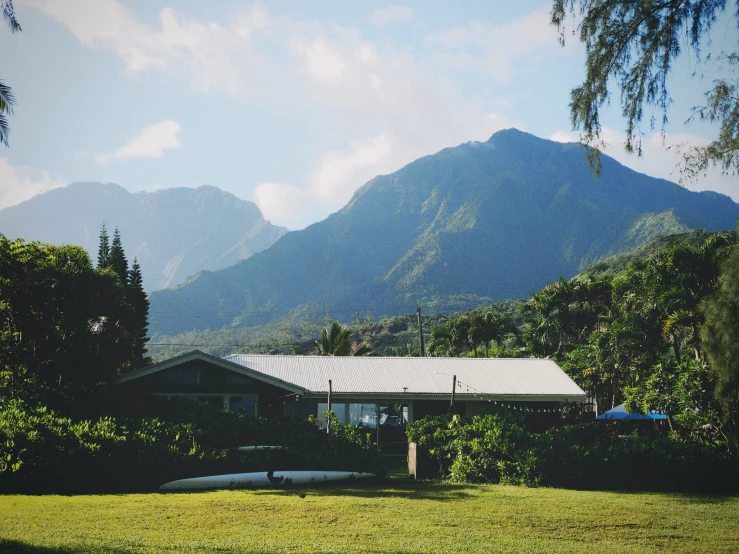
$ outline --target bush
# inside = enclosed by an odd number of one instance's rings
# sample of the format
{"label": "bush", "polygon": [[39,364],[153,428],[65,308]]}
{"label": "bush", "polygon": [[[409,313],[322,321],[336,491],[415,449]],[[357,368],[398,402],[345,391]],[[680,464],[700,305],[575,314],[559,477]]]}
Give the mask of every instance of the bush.
{"label": "bush", "polygon": [[[150,417],[141,418],[105,417],[95,421],[75,421],[61,417],[44,407],[30,407],[20,400],[11,400],[0,405],[0,492],[61,493],[118,492],[154,490],[167,481],[181,478],[239,472],[298,469],[375,471],[379,465],[378,455],[369,438],[356,428],[333,423],[330,435],[320,428],[316,418],[301,419],[293,418],[272,419],[251,417],[232,412],[193,409],[191,421],[174,419],[166,421]],[[283,450],[239,452],[234,447],[260,444],[285,446]]]}
{"label": "bush", "polygon": [[440,477],[459,482],[514,484],[532,486],[540,485],[584,489],[641,490],[697,492],[739,492],[739,479],[737,475],[737,461],[731,458],[726,450],[697,442],[684,441],[675,436],[658,436],[640,429],[627,436],[617,434],[615,426],[598,423],[567,425],[541,433],[530,433],[523,427],[521,418],[494,415],[476,417],[471,420],[454,417],[428,418],[409,424],[408,439],[417,443],[438,464]]}

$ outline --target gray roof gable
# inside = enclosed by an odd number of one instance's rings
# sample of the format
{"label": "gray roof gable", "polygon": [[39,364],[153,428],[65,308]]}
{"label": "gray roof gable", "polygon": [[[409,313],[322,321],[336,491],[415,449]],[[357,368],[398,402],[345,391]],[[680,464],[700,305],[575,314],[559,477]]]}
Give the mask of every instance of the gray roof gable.
{"label": "gray roof gable", "polygon": [[457,395],[516,398],[533,397],[540,400],[546,397],[558,400],[584,400],[586,395],[554,361],[548,359],[522,358],[517,359],[483,358],[334,357],[330,356],[291,356],[235,354],[225,358],[231,362],[284,381],[288,381],[313,393],[325,393],[328,389],[328,380],[332,380],[332,391],[337,394],[370,394],[451,395],[453,375],[457,377]]}
{"label": "gray roof gable", "polygon": [[587,395],[553,360],[530,358],[505,359],[501,358],[442,358],[297,356],[236,354],[221,358],[196,350],[121,376],[117,379],[116,383],[124,383],[198,359],[282,388],[293,393],[310,396],[324,396],[328,390],[328,381],[332,380],[332,391],[337,397],[360,396],[448,397],[452,390],[453,375],[457,377],[456,393],[461,398],[479,397],[491,399],[569,401],[583,401]]}

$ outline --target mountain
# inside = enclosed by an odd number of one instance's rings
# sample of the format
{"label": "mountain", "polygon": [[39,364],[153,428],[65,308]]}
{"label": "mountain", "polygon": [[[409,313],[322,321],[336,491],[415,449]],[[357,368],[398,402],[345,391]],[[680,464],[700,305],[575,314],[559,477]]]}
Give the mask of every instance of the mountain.
{"label": "mountain", "polygon": [[513,129],[496,133],[486,142],[468,143],[416,160],[393,174],[376,177],[359,189],[343,209],[301,231],[288,233],[270,248],[218,273],[205,271],[178,288],[151,295],[150,330],[169,335],[193,329],[264,324],[288,315],[328,313],[347,321],[354,311],[393,315],[413,311],[418,303],[427,311],[454,310],[496,300],[520,298],[540,288],[560,275],[570,278],[592,262],[645,244],[656,237],[699,228],[710,230],[732,229],[739,215],[739,206],[726,196],[711,192],[693,193],[673,183],[634,172],[603,155],[601,177],[594,178],[581,145],[556,143]]}
{"label": "mountain", "polygon": [[18,205],[0,210],[0,232],[9,238],[20,238],[56,244],[77,244],[86,248],[96,263],[99,231],[103,222],[107,224],[109,236],[118,226],[129,262],[136,256],[141,264],[145,287],[150,290],[174,286],[200,270],[224,268],[267,248],[287,231],[266,221],[256,205],[212,186],[167,189],[149,193],[130,193],[116,184],[80,182],[44,193]]}

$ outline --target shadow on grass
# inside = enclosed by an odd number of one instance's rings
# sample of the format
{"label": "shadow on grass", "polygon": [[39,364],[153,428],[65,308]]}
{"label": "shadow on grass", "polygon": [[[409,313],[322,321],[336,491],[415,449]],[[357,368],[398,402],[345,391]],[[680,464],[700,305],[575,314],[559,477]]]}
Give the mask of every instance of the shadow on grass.
{"label": "shadow on grass", "polygon": [[0,538],[0,553],[25,554],[76,554],[88,552],[103,552],[107,554],[128,554],[129,551],[111,548],[99,548],[81,549],[78,547],[73,548],[69,547],[48,547],[32,545],[19,541]]}
{"label": "shadow on grass", "polygon": [[411,479],[404,479],[370,480],[362,479],[352,480],[330,481],[270,488],[260,488],[256,489],[246,488],[193,490],[151,491],[151,494],[185,494],[198,495],[227,490],[248,492],[252,494],[263,496],[298,496],[302,495],[321,496],[350,496],[360,498],[398,498],[443,501],[453,501],[468,498],[472,495],[470,489],[476,488],[476,485],[453,484],[436,481],[418,481]]}
{"label": "shadow on grass", "polygon": [[398,498],[422,500],[453,501],[469,498],[471,494],[469,490],[471,486],[427,481],[415,481],[411,479],[394,480],[378,481],[364,483],[348,481],[339,482],[317,483],[292,487],[253,490],[252,493],[259,495],[277,495],[286,496],[303,494],[317,496],[350,496],[360,498]]}
{"label": "shadow on grass", "polygon": [[[0,538],[0,553],[19,554],[84,554],[89,553],[100,554],[129,554],[133,551],[104,547],[92,547],[85,549],[66,547],[47,547],[30,545],[22,542],[4,539]],[[227,553],[235,551],[230,548],[215,547],[206,544],[187,547],[187,552],[201,552],[209,554],[216,552],[222,552]],[[248,552],[251,554],[270,554],[277,550],[266,550],[262,551],[248,550],[242,550],[237,548],[237,552]],[[397,550],[396,554],[409,554],[416,551],[405,551]],[[166,551],[172,551],[169,547]]]}

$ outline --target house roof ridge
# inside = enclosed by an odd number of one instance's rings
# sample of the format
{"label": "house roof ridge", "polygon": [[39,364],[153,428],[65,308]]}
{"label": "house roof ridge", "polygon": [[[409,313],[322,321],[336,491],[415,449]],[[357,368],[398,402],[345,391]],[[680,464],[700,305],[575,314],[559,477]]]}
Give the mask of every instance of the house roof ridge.
{"label": "house roof ridge", "polygon": [[480,358],[445,356],[403,357],[405,356],[325,356],[313,354],[309,355],[295,354],[267,354],[235,353],[224,356],[224,358],[235,356],[247,356],[269,358],[314,358],[318,359],[329,358],[356,359],[384,359],[413,360],[456,360],[479,361],[499,360],[514,361],[520,361],[543,360],[554,361],[548,357],[530,357],[526,358],[510,357],[492,357]]}

